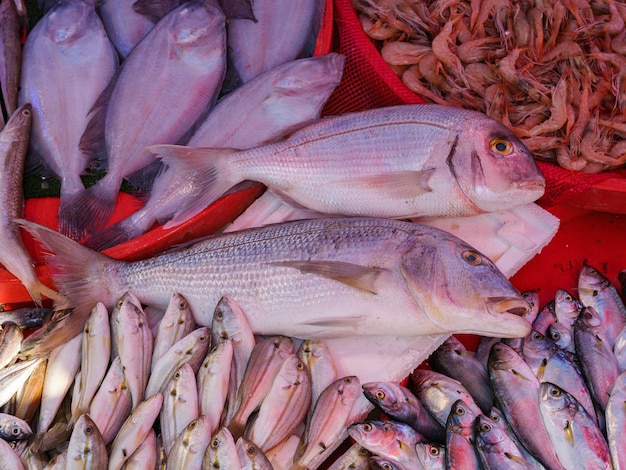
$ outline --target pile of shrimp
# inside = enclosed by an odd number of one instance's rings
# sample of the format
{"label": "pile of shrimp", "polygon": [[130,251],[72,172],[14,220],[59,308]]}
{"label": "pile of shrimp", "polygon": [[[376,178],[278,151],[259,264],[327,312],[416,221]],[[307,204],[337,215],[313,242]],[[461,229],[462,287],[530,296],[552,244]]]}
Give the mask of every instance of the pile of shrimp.
{"label": "pile of shrimp", "polygon": [[614,0],[527,0],[513,2],[508,0],[352,0],[364,31],[380,47],[381,55],[407,87],[427,101],[479,110],[500,121],[516,133],[539,160],[552,161],[567,169],[589,173],[596,173],[626,165],[626,2]]}

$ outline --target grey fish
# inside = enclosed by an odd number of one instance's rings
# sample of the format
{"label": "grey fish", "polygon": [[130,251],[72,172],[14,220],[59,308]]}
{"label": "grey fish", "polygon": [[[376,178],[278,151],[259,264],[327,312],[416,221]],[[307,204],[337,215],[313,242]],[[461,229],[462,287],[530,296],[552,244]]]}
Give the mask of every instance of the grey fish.
{"label": "grey fish", "polygon": [[623,439],[626,432],[626,373],[622,372],[617,378],[613,387],[605,410],[606,432],[607,441],[610,450],[612,463],[616,469],[626,468],[626,448],[623,444]]}
{"label": "grey fish", "polygon": [[148,148],[170,166],[196,172],[194,184],[204,187],[197,203],[210,204],[234,186],[246,180],[261,182],[277,194],[300,206],[325,214],[401,218],[433,216],[465,216],[506,209],[534,201],[544,193],[545,182],[530,153],[516,137],[499,123],[478,112],[429,104],[394,106],[328,117],[315,121],[281,141],[245,150],[202,148],[171,145],[155,145]]}
{"label": "grey fish", "polygon": [[[247,313],[249,323],[256,334],[281,334],[303,338],[340,338],[358,335],[398,336],[424,340],[426,344],[416,364],[401,364],[415,368],[432,350],[433,339],[460,332],[505,336],[525,336],[531,325],[518,314],[528,311],[528,304],[491,261],[457,238],[441,230],[412,223],[372,218],[345,218],[291,222],[212,237],[180,250],[162,254],[147,260],[128,263],[114,260],[91,250],[51,230],[27,221],[19,221],[54,254],[47,261],[63,271],[53,275],[55,284],[75,308],[51,333],[32,346],[30,353],[46,351],[57,339],[80,329],[93,304],[99,300],[110,307],[125,290],[133,291],[142,303],[165,307],[173,290],[186,296],[198,324],[211,325],[214,307],[223,295],[230,295]],[[343,369],[342,374],[367,376],[367,365],[362,359],[350,368],[362,367],[361,375]],[[392,312],[393,318],[379,315],[383,311]],[[254,279],[258,289],[250,289],[250,279]]]}
{"label": "grey fish", "polygon": [[527,461],[524,455],[517,445],[517,443],[506,433],[505,429],[499,426],[488,417],[484,415],[479,415],[476,419],[475,425],[476,433],[476,441],[475,446],[484,468],[496,470],[499,469],[519,469],[532,470],[538,468],[532,463]]}
{"label": "grey fish", "polygon": [[0,311],[0,324],[7,322],[15,323],[20,329],[32,329],[40,327],[44,322],[45,319],[50,316],[52,310],[48,308],[34,306],[30,307],[23,307],[11,310]]}
{"label": "grey fish", "polygon": [[446,422],[446,452],[445,459],[446,467],[452,469],[480,470],[481,466],[478,454],[474,444],[476,440],[476,433],[474,424],[478,416],[461,398],[452,404],[448,418]]}
{"label": "grey fish", "polygon": [[223,78],[225,66],[225,20],[222,11],[210,0],[194,0],[185,3],[165,16],[129,54],[110,88],[110,94],[104,112],[104,132],[106,152],[106,175],[87,190],[81,192],[74,201],[59,213],[60,220],[71,228],[73,233],[92,233],[102,229],[111,216],[122,181],[155,161],[152,155],[145,150],[146,145],[161,143],[177,143],[190,129],[216,99]]}

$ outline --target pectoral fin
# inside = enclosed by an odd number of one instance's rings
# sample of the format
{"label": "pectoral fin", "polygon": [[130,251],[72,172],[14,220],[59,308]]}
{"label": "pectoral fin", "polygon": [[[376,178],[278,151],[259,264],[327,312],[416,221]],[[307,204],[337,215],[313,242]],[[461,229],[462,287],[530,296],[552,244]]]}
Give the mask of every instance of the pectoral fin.
{"label": "pectoral fin", "polygon": [[336,280],[352,287],[369,292],[373,294],[377,294],[377,290],[375,286],[376,279],[385,269],[381,268],[357,265],[350,263],[334,261],[283,261],[269,264],[298,269],[303,273],[313,274]]}
{"label": "pectoral fin", "polygon": [[[359,183],[374,187],[379,187],[387,194],[396,197],[409,199],[421,194],[429,193],[433,190],[428,183],[436,168],[417,171],[394,172],[372,175],[366,175],[357,178]],[[350,185],[350,180],[345,182]]]}

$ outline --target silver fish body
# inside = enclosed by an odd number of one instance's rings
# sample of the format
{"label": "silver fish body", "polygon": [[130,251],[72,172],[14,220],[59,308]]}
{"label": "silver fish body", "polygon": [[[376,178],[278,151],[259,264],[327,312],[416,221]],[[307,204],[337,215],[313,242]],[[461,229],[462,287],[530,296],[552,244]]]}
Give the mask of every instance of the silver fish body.
{"label": "silver fish body", "polygon": [[[67,334],[84,324],[86,314],[98,300],[110,306],[125,291],[134,292],[142,303],[165,307],[172,291],[179,291],[188,299],[198,325],[208,325],[212,322],[213,308],[222,296],[230,295],[243,309],[255,334],[283,334],[294,337],[318,339],[374,335],[424,338],[430,346],[435,338],[445,339],[451,333],[465,332],[505,337],[524,336],[530,332],[530,324],[516,314],[528,311],[528,304],[491,261],[454,236],[435,228],[386,219],[346,218],[291,222],[212,237],[184,249],[159,255],[150,259],[129,263],[119,262],[84,247],[53,231],[26,221],[19,222],[56,254],[47,261],[64,271],[53,276],[55,284],[75,308],[45,339],[32,346],[41,353],[60,333]],[[428,348],[416,361],[424,360],[433,350]],[[363,381],[381,379],[369,377],[365,367]],[[249,288],[252,278],[257,288]],[[380,312],[393,312],[391,317]],[[342,357],[333,355],[335,362]]]}
{"label": "silver fish body", "polygon": [[108,464],[108,456],[105,444],[102,436],[96,425],[87,414],[83,414],[78,419],[75,424],[69,441],[67,463],[67,470],[94,468],[105,468]]}
{"label": "silver fish body", "polygon": [[173,293],[163,316],[159,322],[156,335],[154,337],[151,367],[152,370],[156,363],[161,356],[166,353],[169,348],[178,341],[194,330],[196,326],[192,313],[186,300],[180,293]]}
{"label": "silver fish body", "polygon": [[[198,406],[198,398],[197,389],[194,372],[190,365],[186,363],[179,368],[165,386],[163,397],[162,409],[159,415],[162,442],[168,456],[181,432],[193,421],[197,419],[199,415]],[[211,432],[209,429],[208,433],[210,437]],[[203,418],[207,423],[206,418]]]}
{"label": "silver fish body", "polygon": [[199,414],[207,417],[210,421],[211,429],[217,431],[224,413],[230,387],[230,376],[232,368],[233,346],[232,340],[225,340],[216,345],[206,356],[197,373],[198,402]]}
{"label": "silver fish body", "polygon": [[612,463],[615,469],[621,469],[626,468],[626,448],[623,444],[623,437],[626,432],[626,408],[624,405],[626,402],[626,373],[621,373],[617,378],[613,387],[605,410],[606,432],[607,441],[610,450]]}
{"label": "silver fish body", "polygon": [[12,363],[18,356],[24,336],[22,329],[19,326],[12,322],[7,322],[0,325],[0,369]]}
{"label": "silver fish body", "polygon": [[430,105],[401,105],[323,118],[292,134],[285,140],[242,151],[159,145],[149,147],[167,163],[195,170],[198,183],[205,186],[202,198],[206,204],[215,200],[233,186],[245,180],[262,182],[275,193],[308,209],[327,214],[378,217],[403,218],[472,215],[506,209],[534,201],[544,193],[545,182],[530,153],[516,137],[499,123],[479,113],[445,106]]}
{"label": "silver fish body", "polygon": [[565,469],[588,468],[612,468],[609,447],[602,433],[594,421],[573,396],[556,385],[549,382],[543,382],[540,386],[539,408],[550,439]]}
{"label": "silver fish body", "polygon": [[423,441],[423,437],[407,425],[387,420],[380,420],[378,421],[368,421],[351,424],[348,428],[348,433],[357,443],[366,448],[374,454],[388,458],[403,465],[407,465],[410,468],[417,468],[417,456],[415,452],[415,443]]}

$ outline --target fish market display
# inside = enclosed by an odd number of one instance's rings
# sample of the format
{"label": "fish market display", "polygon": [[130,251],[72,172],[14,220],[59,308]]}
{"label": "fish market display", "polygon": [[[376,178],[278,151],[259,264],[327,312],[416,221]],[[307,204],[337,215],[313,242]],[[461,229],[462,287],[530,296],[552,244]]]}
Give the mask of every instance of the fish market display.
{"label": "fish market display", "polygon": [[[81,192],[74,202],[59,212],[60,223],[70,227],[70,233],[82,235],[101,229],[110,218],[122,181],[152,163],[155,158],[145,150],[146,145],[161,143],[177,143],[216,100],[225,73],[226,61],[225,45],[226,37],[224,16],[220,9],[209,1],[195,0],[182,5],[164,17],[129,54],[103,100],[104,111],[96,113],[96,117],[104,119],[104,136],[106,151],[106,175],[93,186]],[[145,179],[145,175],[137,176],[140,181]]]}
{"label": "fish market display", "polygon": [[32,120],[32,108],[30,104],[23,104],[11,116],[5,127],[0,132],[0,172],[1,204],[2,208],[0,222],[0,263],[23,283],[33,300],[41,306],[42,295],[61,301],[61,297],[39,280],[33,266],[33,262],[23,243],[19,229],[14,223],[14,219],[23,215],[23,199],[22,178]]}
{"label": "fish market display", "polygon": [[517,134],[538,159],[552,161],[567,169],[592,173],[623,166],[626,160],[625,136],[626,82],[624,74],[626,46],[624,30],[626,7],[622,1],[581,2],[555,1],[547,5],[539,1],[518,2],[470,1],[447,2],[394,0],[390,1],[352,0],[364,30],[379,46],[382,57],[400,77],[406,86],[427,101],[479,110],[500,121]]}
{"label": "fish market display", "polygon": [[228,149],[203,149],[188,147],[157,145],[149,147],[171,166],[182,166],[194,171],[198,180],[204,187],[201,199],[206,206],[244,179],[262,182],[274,192],[309,209],[328,214],[354,215],[399,218],[431,216],[465,216],[506,209],[535,201],[544,193],[545,182],[526,147],[509,131],[497,122],[477,112],[437,105],[402,105],[324,118],[292,134],[285,140],[239,152]]}
{"label": "fish market display", "polygon": [[[144,304],[166,308],[173,290],[185,296],[199,325],[210,325],[214,307],[222,296],[229,295],[247,314],[251,329],[258,334],[280,334],[304,338],[337,340],[337,345],[367,339],[394,336],[418,342],[414,348],[422,355],[430,353],[429,349],[451,333],[462,332],[512,337],[529,333],[529,323],[519,316],[528,310],[528,303],[488,259],[454,236],[437,229],[407,222],[370,218],[338,218],[291,222],[212,237],[185,248],[162,254],[147,260],[128,263],[113,260],[49,229],[27,221],[20,222],[53,253],[49,259],[56,286],[68,299],[74,310],[50,325],[53,335],[45,326],[28,338],[30,354],[38,354],[56,346],[79,332],[94,304],[101,301],[110,309],[126,291],[130,291]],[[379,314],[393,311],[393,321]],[[349,367],[366,367],[362,360]]]}
{"label": "fish market display", "polygon": [[[115,73],[118,63],[117,55],[92,4],[82,0],[64,0],[51,9],[35,26],[29,34],[24,46],[19,98],[19,104],[31,103],[33,116],[30,146],[32,151],[61,182],[60,208],[61,212],[85,189],[81,177],[93,156],[80,142],[89,124],[92,107]],[[68,226],[61,222],[60,229],[65,234],[73,233]]]}

